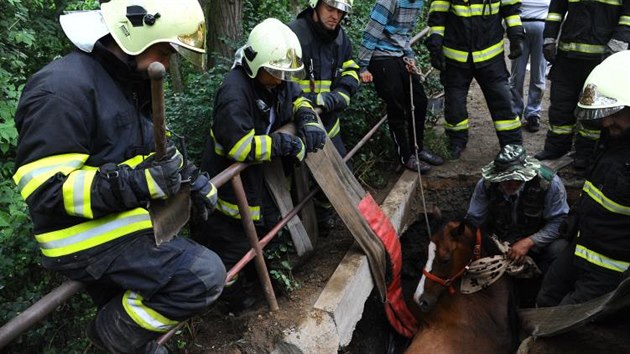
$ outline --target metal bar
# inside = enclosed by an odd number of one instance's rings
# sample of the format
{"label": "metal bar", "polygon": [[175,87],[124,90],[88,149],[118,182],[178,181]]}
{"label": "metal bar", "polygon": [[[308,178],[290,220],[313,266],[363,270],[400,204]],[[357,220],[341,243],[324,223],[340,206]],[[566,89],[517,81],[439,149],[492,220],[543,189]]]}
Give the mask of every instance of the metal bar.
{"label": "metal bar", "polygon": [[240,174],[236,174],[232,179],[232,186],[237,199],[237,203],[243,226],[251,247],[254,249],[256,256],[254,260],[259,279],[263,288],[264,293],[271,310],[275,311],[279,309],[264,258],[264,254],[257,235],[249,208],[249,206],[243,186]]}
{"label": "metal bar", "polygon": [[36,302],[19,315],[8,322],[0,328],[0,348],[2,348],[43,319],[56,308],[81,289],[83,288],[83,284],[76,281],[66,281]]}

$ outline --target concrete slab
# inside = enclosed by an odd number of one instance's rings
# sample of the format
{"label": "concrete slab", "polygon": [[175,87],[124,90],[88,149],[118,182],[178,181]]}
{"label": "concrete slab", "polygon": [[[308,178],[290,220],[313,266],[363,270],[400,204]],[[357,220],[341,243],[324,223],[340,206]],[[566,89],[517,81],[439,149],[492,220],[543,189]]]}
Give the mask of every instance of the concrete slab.
{"label": "concrete slab", "polygon": [[[350,343],[356,325],[362,316],[365,303],[374,286],[370,272],[367,259],[356,243],[347,253],[326,285],[307,317],[297,328],[287,331],[285,336],[276,346],[272,354],[305,354],[309,353],[326,354],[333,354]],[[394,228],[399,234],[406,229],[408,211],[417,193],[418,184],[418,174],[412,171],[404,171],[402,175],[381,205],[385,214],[389,216]]]}

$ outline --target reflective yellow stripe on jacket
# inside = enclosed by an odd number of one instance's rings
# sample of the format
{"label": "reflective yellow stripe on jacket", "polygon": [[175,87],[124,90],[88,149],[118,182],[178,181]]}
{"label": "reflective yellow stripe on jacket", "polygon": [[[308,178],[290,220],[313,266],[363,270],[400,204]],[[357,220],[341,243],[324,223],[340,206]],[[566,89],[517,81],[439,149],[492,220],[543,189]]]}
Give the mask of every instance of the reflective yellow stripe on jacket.
{"label": "reflective yellow stripe on jacket", "polygon": [[593,200],[604,208],[609,211],[617,214],[621,214],[626,216],[630,216],[630,206],[626,206],[618,203],[609,198],[596,187],[588,180],[584,182],[583,191]]}
{"label": "reflective yellow stripe on jacket", "polygon": [[582,258],[591,263],[604,268],[615,271],[619,272],[623,272],[629,268],[630,263],[624,261],[612,259],[578,244],[576,247],[574,254],[578,257]]}
{"label": "reflective yellow stripe on jacket", "polygon": [[84,154],[72,153],[51,156],[40,159],[24,165],[19,168],[13,177],[14,181],[18,187],[20,193],[25,200],[38,188],[56,174],[60,173],[66,176],[72,172],[81,168],[90,155]]}
{"label": "reflective yellow stripe on jacket", "polygon": [[[485,49],[478,51],[472,52],[473,60],[474,63],[478,63],[486,61],[492,59],[498,55],[503,53],[503,49],[504,45],[502,38],[501,41]],[[468,52],[462,51],[447,47],[448,46],[443,46],[443,52],[446,57],[452,60],[464,63],[466,63],[468,59]]]}
{"label": "reflective yellow stripe on jacket", "polygon": [[598,45],[583,43],[570,42],[566,42],[560,41],[558,45],[558,50],[577,52],[585,53],[590,54],[602,54],[607,52],[607,47],[604,45]]}
{"label": "reflective yellow stripe on jacket", "polygon": [[153,309],[152,309],[143,304],[143,297],[139,294],[128,289],[123,296],[122,303],[126,312],[132,319],[135,322],[141,327],[150,331],[157,332],[167,332],[178,324],[178,322],[167,318]]}
{"label": "reflective yellow stripe on jacket", "polygon": [[137,208],[132,210],[124,212],[112,214],[98,219],[85,222],[67,228],[41,234],[35,235],[37,241],[43,254],[48,257],[59,257],[85,250],[138,231],[153,228],[148,211],[142,208]]}
{"label": "reflective yellow stripe on jacket", "polygon": [[[235,219],[241,219],[241,216],[239,212],[238,206],[220,198],[218,199],[217,210],[226,215]],[[260,220],[261,214],[260,210],[260,206],[249,206],[252,220],[256,221]]]}

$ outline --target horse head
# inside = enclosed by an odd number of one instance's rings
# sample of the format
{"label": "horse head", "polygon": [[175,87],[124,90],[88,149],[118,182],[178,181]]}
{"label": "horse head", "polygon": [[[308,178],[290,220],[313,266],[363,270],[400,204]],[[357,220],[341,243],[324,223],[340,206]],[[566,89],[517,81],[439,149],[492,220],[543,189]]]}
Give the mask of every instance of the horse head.
{"label": "horse head", "polygon": [[474,259],[479,258],[481,236],[479,231],[475,232],[475,228],[469,226],[463,221],[449,221],[431,236],[427,254],[428,258],[422,276],[414,294],[414,300],[423,312],[428,312],[433,309],[442,293],[447,289],[452,295],[455,291],[454,284],[463,274],[468,266]]}

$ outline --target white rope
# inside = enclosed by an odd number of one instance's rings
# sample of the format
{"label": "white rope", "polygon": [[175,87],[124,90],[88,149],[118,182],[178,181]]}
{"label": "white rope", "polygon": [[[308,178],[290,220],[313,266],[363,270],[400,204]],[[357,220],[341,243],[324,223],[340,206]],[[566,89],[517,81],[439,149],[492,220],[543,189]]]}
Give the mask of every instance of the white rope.
{"label": "white rope", "polygon": [[[419,76],[419,79],[423,78],[422,74],[418,68],[414,66],[414,73],[411,72],[409,72],[409,82],[410,102],[412,119],[412,123],[414,142],[414,150],[417,166],[417,171],[419,180],[422,204],[424,216],[428,234],[430,237],[432,234],[429,221],[426,204],[426,200],[424,195],[424,191],[422,177],[420,169],[420,163],[416,130],[415,114],[415,110],[413,90],[413,75],[415,74]],[[405,57],[404,60],[407,65],[411,65],[410,60]]]}

